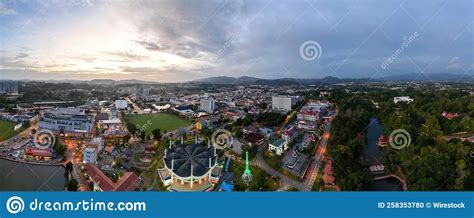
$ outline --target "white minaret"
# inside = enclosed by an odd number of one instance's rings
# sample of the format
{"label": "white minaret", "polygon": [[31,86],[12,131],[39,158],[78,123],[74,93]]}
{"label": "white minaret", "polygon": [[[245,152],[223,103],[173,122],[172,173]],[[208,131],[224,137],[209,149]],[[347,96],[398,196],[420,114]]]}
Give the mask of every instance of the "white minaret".
{"label": "white minaret", "polygon": [[190,183],[191,187],[192,189],[193,187],[193,182],[194,184],[193,177],[193,164],[191,161],[191,185]]}
{"label": "white minaret", "polygon": [[173,171],[174,169],[174,158],[172,159],[171,168],[171,172],[172,170],[171,175],[171,181],[173,182],[174,175],[173,177],[174,173]]}
{"label": "white minaret", "polygon": [[181,144],[184,144],[184,136],[181,136]]}

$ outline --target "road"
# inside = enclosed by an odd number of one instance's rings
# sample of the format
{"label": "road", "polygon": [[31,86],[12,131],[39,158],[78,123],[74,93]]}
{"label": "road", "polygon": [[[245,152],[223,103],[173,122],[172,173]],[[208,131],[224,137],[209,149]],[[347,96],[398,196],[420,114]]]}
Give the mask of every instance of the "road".
{"label": "road", "polygon": [[309,172],[308,176],[307,176],[303,182],[306,191],[311,191],[318,174],[321,163],[321,160],[325,153],[326,152],[327,142],[329,138],[329,133],[332,121],[332,118],[329,118],[323,134],[316,151],[313,157],[313,160],[308,170]]}
{"label": "road", "polygon": [[[75,150],[80,143],[76,140],[65,140],[64,142],[67,146],[68,148],[66,152],[66,159],[65,163],[70,162],[73,164],[73,170],[71,173],[75,180],[77,180],[79,185],[78,190],[81,191],[85,190],[89,190],[89,187],[84,176],[82,173],[81,169],[82,165],[81,154],[77,154]],[[83,152],[80,148],[78,152]]]}

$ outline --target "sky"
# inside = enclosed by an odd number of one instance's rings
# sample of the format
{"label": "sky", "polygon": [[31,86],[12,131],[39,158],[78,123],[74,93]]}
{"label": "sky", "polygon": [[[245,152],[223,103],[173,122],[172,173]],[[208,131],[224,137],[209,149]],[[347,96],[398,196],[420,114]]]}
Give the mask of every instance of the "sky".
{"label": "sky", "polygon": [[61,80],[113,79],[118,80],[135,79],[162,82],[181,82],[215,76],[249,76],[269,79],[282,78],[322,78],[328,76],[343,78],[377,78],[393,75],[416,73],[426,74],[443,73],[474,74],[473,19],[474,1],[470,0],[318,0],[314,1],[294,0],[250,1],[168,0],[129,1],[121,0],[0,0],[0,79]]}

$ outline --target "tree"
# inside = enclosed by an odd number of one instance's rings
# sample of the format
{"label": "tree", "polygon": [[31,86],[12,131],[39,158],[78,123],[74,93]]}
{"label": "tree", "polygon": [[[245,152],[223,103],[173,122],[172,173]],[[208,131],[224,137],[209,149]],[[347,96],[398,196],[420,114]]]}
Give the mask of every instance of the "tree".
{"label": "tree", "polygon": [[162,137],[161,130],[157,128],[156,128],[152,130],[152,134],[154,139],[157,140],[161,140]]}
{"label": "tree", "polygon": [[65,166],[65,167],[67,171],[67,172],[71,173],[73,170],[73,164],[70,162],[68,162]]}
{"label": "tree", "polygon": [[235,132],[235,136],[238,138],[242,138],[243,136],[243,131],[240,129],[239,129]]}
{"label": "tree", "polygon": [[66,145],[63,144],[58,141],[57,140],[54,146],[54,149],[58,155],[63,156],[64,156],[65,153],[67,149]]}
{"label": "tree", "polygon": [[146,133],[143,131],[141,131],[140,133],[140,137],[144,142],[146,138]]}
{"label": "tree", "polygon": [[78,181],[75,179],[71,179],[67,184],[67,190],[70,191],[77,191],[78,189]]}

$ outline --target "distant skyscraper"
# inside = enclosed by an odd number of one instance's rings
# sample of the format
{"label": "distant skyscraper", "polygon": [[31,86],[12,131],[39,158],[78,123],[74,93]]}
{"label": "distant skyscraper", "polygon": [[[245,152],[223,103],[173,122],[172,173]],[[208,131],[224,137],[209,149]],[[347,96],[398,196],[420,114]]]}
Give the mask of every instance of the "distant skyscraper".
{"label": "distant skyscraper", "polygon": [[16,81],[0,81],[0,94],[18,94],[18,82]]}
{"label": "distant skyscraper", "polygon": [[211,98],[202,98],[200,101],[200,110],[205,111],[209,113],[212,113],[215,109],[215,101]]}

